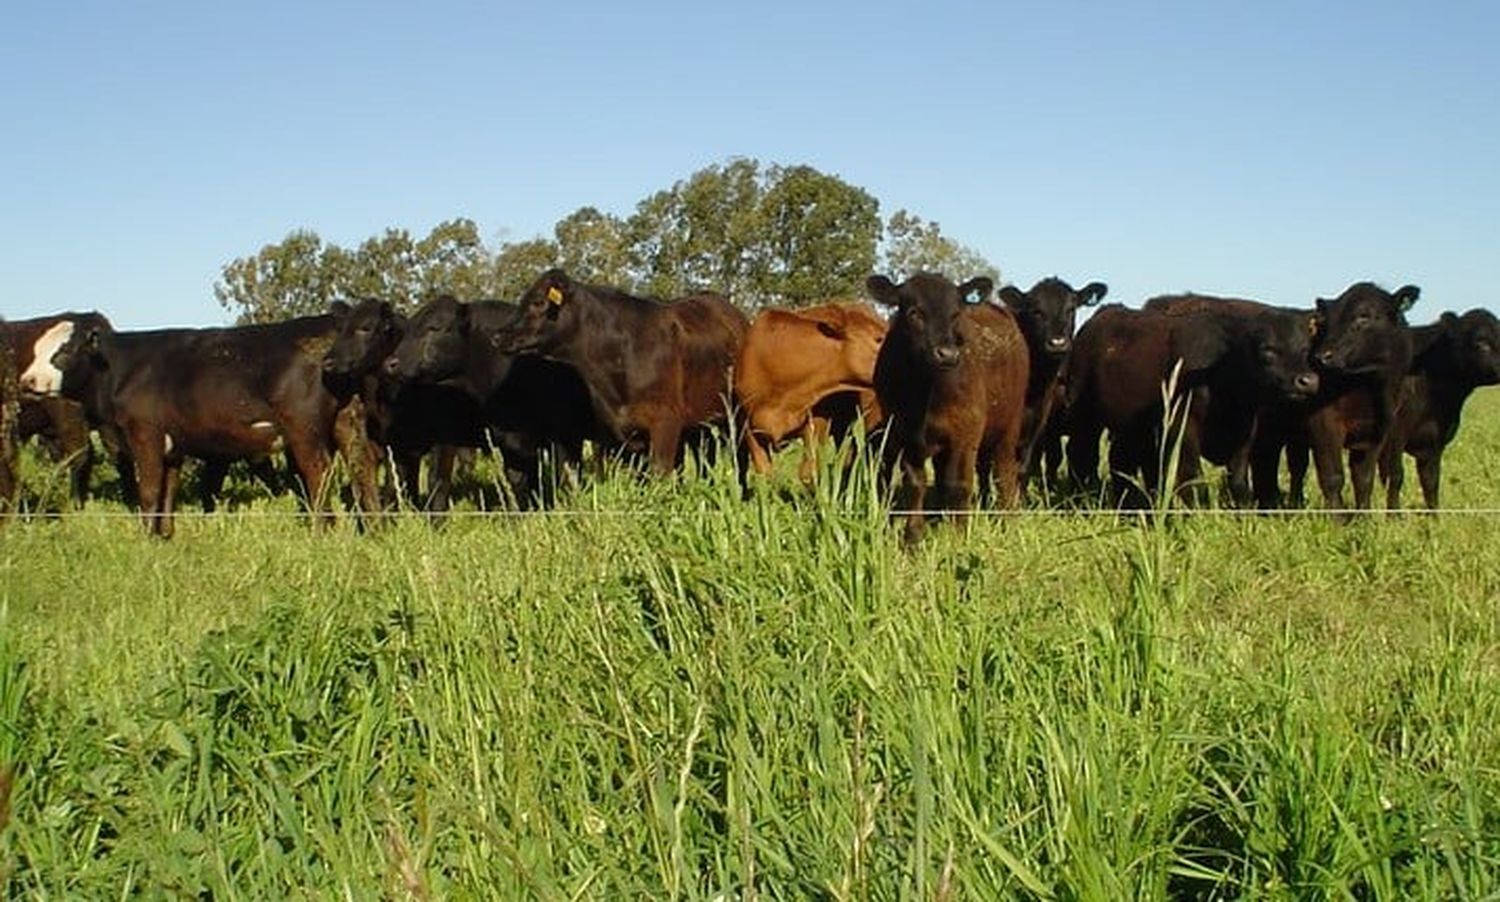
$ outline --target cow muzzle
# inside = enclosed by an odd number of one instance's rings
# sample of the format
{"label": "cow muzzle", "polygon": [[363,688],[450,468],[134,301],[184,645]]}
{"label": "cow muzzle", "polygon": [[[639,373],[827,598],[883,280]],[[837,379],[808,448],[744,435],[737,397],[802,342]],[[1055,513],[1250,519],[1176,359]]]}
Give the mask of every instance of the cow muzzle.
{"label": "cow muzzle", "polygon": [[1320,378],[1316,373],[1307,372],[1297,375],[1293,381],[1293,389],[1296,396],[1303,397],[1309,397],[1317,392],[1320,386]]}
{"label": "cow muzzle", "polygon": [[953,346],[941,346],[933,349],[932,356],[933,363],[940,369],[950,369],[957,366],[961,358],[960,350]]}

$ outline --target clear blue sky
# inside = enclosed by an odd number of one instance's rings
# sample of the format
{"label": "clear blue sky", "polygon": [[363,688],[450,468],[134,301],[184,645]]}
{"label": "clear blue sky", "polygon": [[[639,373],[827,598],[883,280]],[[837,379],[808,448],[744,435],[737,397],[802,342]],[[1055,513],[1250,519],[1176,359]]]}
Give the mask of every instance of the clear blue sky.
{"label": "clear blue sky", "polygon": [[641,197],[731,155],[812,165],[870,190],[888,213],[905,206],[998,263],[1006,279],[1027,285],[1045,274],[1110,283],[1112,299],[1135,303],[1152,294],[1194,288],[1301,306],[1361,279],[1424,287],[1415,322],[1447,309],[1494,305],[1500,242],[1500,2],[1368,2],[900,4],[849,3],[231,4],[11,4],[0,23],[0,310],[11,318],[72,308],[104,310],[122,327],[225,322],[210,289],[222,264],[305,226],[346,245],[394,225],[420,233],[454,215],[476,219],[491,242],[546,233],[557,219],[584,204],[625,215]]}

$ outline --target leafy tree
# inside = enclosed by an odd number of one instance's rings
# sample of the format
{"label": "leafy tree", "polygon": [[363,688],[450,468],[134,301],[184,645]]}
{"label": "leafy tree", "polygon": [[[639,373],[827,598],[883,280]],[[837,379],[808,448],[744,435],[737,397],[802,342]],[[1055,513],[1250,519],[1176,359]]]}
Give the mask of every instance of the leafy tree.
{"label": "leafy tree", "polygon": [[510,300],[518,299],[543,271],[559,264],[559,248],[555,242],[542,238],[504,244],[495,259],[492,281],[496,295],[501,299]]}
{"label": "leafy tree", "polygon": [[617,217],[603,213],[591,206],[581,208],[558,222],[554,229],[557,263],[575,277],[602,284],[626,286],[632,281],[627,223]]}
{"label": "leafy tree", "polygon": [[484,244],[477,225],[466,217],[442,222],[416,244],[416,254],[420,267],[418,282],[419,303],[444,292],[465,301],[489,296],[493,293],[494,265],[493,256]]}
{"label": "leafy tree", "polygon": [[[220,304],[231,311],[238,311],[237,321],[243,323],[268,322],[325,311],[330,303],[344,294],[344,288],[324,264],[331,251],[317,234],[309,229],[291,232],[281,243],[265,245],[255,256],[236,259],[223,267],[220,280],[214,285],[214,293]],[[342,263],[341,255],[334,250],[333,258]]]}
{"label": "leafy tree", "polygon": [[877,200],[867,192],[807,166],[773,167],[757,216],[760,233],[754,295],[762,303],[803,304],[832,297],[855,295],[873,268],[881,227]]}
{"label": "leafy tree", "polygon": [[544,268],[561,265],[580,278],[664,298],[701,290],[721,291],[746,308],[768,303],[796,305],[856,293],[877,262],[898,278],[920,269],[938,270],[958,279],[985,273],[998,280],[998,269],[973,250],[943,235],[938,225],[900,209],[883,225],[877,200],[865,190],[809,166],[764,166],[752,158],[737,158],[702,169],[639,202],[624,219],[585,205],[557,222],[551,236],[508,242],[491,251],[473,220],[458,218],[440,223],[419,240],[404,228],[389,228],[349,249],[326,243],[313,231],[297,231],[253,255],[225,264],[214,290],[219,302],[242,322],[259,322],[321,312],[334,300],[376,296],[408,309],[440,292],[464,299],[518,296]]}
{"label": "leafy tree", "polygon": [[1000,281],[1000,270],[978,252],[943,235],[938,222],[929,222],[903,209],[892,214],[887,223],[882,270],[898,281],[918,271],[942,272],[957,282],[979,275],[989,276],[998,285]]}

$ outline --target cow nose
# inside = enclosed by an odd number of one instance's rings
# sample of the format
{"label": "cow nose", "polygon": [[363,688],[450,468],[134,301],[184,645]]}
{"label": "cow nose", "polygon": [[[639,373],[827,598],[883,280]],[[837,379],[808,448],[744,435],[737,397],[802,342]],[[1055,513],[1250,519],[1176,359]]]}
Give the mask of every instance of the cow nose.
{"label": "cow nose", "polygon": [[948,346],[934,348],[933,355],[934,362],[940,367],[949,368],[954,366],[959,362],[960,352],[956,347]]}
{"label": "cow nose", "polygon": [[390,356],[385,359],[382,364],[382,370],[389,376],[393,376],[397,375],[398,368],[399,364],[398,359],[394,356]]}
{"label": "cow nose", "polygon": [[1323,350],[1316,355],[1316,359],[1319,364],[1326,367],[1334,365],[1334,355],[1332,350]]}
{"label": "cow nose", "polygon": [[334,373],[336,368],[335,363],[331,358],[325,358],[322,362],[322,370],[326,373]]}
{"label": "cow nose", "polygon": [[1309,395],[1315,393],[1318,389],[1320,380],[1317,373],[1301,373],[1294,379],[1294,386],[1298,391]]}
{"label": "cow nose", "polygon": [[1055,336],[1048,339],[1047,344],[1048,349],[1055,352],[1060,352],[1068,349],[1070,342],[1068,338],[1064,336]]}

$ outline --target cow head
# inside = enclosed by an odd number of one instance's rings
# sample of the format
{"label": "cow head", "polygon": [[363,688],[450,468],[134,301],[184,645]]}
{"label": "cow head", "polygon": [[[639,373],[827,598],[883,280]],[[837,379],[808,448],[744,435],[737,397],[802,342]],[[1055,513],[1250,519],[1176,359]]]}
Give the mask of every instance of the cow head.
{"label": "cow head", "polygon": [[1274,396],[1293,401],[1306,400],[1319,390],[1321,379],[1312,366],[1312,350],[1317,324],[1314,313],[1274,310],[1256,318],[1248,324],[1246,348],[1253,372],[1262,390]]}
{"label": "cow head", "polygon": [[1407,365],[1400,359],[1403,342],[1409,350],[1404,313],[1420,295],[1420,288],[1409,284],[1391,293],[1369,282],[1361,282],[1350,287],[1334,300],[1319,298],[1317,302],[1318,339],[1313,358],[1315,364],[1325,371],[1353,374],[1377,372],[1392,364]]}
{"label": "cow head", "polygon": [[1500,384],[1500,322],[1493,313],[1482,309],[1473,309],[1460,316],[1445,312],[1439,321],[1453,348],[1453,366],[1460,376],[1476,385]]}
{"label": "cow head", "polygon": [[1016,317],[1018,325],[1034,352],[1060,359],[1070,349],[1076,328],[1076,312],[1081,307],[1094,305],[1107,294],[1107,286],[1100,282],[1092,282],[1077,291],[1061,279],[1050,277],[1037,282],[1030,291],[1023,291],[1010,284],[999,289],[999,297]]}
{"label": "cow head", "polygon": [[29,349],[25,348],[20,349],[20,360],[25,361],[29,358],[29,363],[19,375],[18,380],[21,391],[28,394],[42,396],[55,396],[61,393],[62,373],[53,363],[53,356],[72,339],[78,324],[73,317],[65,317],[52,324],[39,335]]}
{"label": "cow head", "polygon": [[467,345],[470,328],[470,307],[451,296],[443,295],[425,305],[406,322],[404,332],[383,364],[385,374],[396,381],[431,383],[450,378],[461,372],[467,360]]}
{"label": "cow head", "polygon": [[887,331],[886,323],[870,309],[862,304],[840,303],[805,309],[798,312],[813,324],[820,336],[831,344],[830,354],[838,360],[843,379],[867,385],[872,384],[875,362]]}
{"label": "cow head", "polygon": [[957,286],[942,275],[917,272],[898,286],[882,275],[873,275],[866,282],[867,290],[875,301],[897,309],[890,327],[889,340],[902,342],[908,351],[927,364],[940,369],[951,369],[960,363],[962,338],[958,330],[958,322],[965,305],[985,303],[993,289],[993,281],[987,277],[977,277]]}
{"label": "cow head", "polygon": [[[49,392],[78,400],[93,381],[96,374],[108,369],[108,351],[114,333],[109,320],[99,313],[87,313],[71,317],[72,328],[64,341],[56,347],[47,359],[47,365],[56,378]],[[33,361],[33,368],[42,362],[39,358]]]}
{"label": "cow head", "polygon": [[513,321],[494,335],[493,344],[502,352],[515,354],[526,353],[547,354],[574,333],[580,318],[578,297],[587,289],[573,281],[562,269],[554,268],[546,271],[526,290],[519,303],[519,313]]}
{"label": "cow head", "polygon": [[404,326],[404,318],[396,312],[389,302],[366,298],[353,307],[334,308],[332,312],[339,324],[334,339],[324,356],[322,366],[325,379],[348,383],[374,372],[395,349],[400,340]]}

